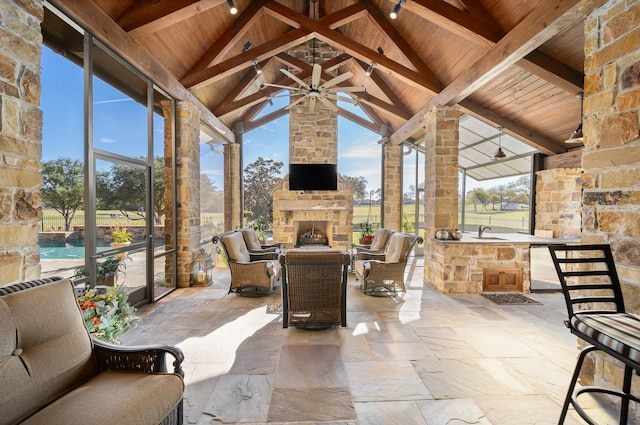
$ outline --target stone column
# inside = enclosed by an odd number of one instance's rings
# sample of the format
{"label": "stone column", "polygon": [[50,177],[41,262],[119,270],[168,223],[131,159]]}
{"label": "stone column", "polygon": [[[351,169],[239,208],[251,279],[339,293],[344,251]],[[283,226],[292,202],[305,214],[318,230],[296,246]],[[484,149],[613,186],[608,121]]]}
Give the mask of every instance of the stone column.
{"label": "stone column", "polygon": [[[536,202],[535,220],[536,226],[536,233],[543,237],[568,238],[575,238],[580,237],[581,225],[580,209],[581,205],[581,179],[582,169],[574,168],[560,168],[540,171],[536,172],[537,178],[535,190]],[[551,232],[550,236],[544,233],[540,234],[539,231]]]}
{"label": "stone column", "polygon": [[42,182],[41,170],[42,138],[42,113],[39,107],[41,93],[40,68],[42,38],[40,28],[44,16],[41,1],[19,2],[4,1],[0,24],[3,41],[0,45],[0,77],[2,84],[0,91],[0,154],[3,166],[0,176],[0,285],[39,278],[41,268],[37,241],[42,215],[42,206],[40,190]]}
{"label": "stone column", "polygon": [[200,121],[200,115],[197,109],[189,102],[180,101],[176,103],[176,174],[177,200],[177,227],[176,244],[178,264],[178,287],[188,287],[190,283],[190,266],[194,250],[200,249],[200,170],[199,158],[200,150],[199,141]]}
{"label": "stone column", "polygon": [[457,226],[458,218],[458,178],[459,122],[460,112],[450,107],[437,107],[427,114],[425,132],[425,218],[424,250],[425,254],[424,281],[442,290],[441,284],[445,279],[442,259],[437,257],[433,240],[438,230],[442,228],[451,231]]}
{"label": "stone column", "polygon": [[239,228],[241,225],[240,220],[241,212],[240,167],[240,145],[236,143],[224,145],[224,194],[224,227],[225,231]]}
{"label": "stone column", "polygon": [[[637,41],[640,33],[639,27],[640,3],[621,0],[611,0],[587,14],[585,22],[585,52],[584,115],[583,119],[584,143],[582,162],[584,173],[582,177],[583,197],[581,242],[586,244],[607,243],[612,247],[617,270],[621,281],[627,312],[640,314],[640,192],[638,183],[640,179],[640,45]],[[617,388],[621,378],[620,369],[605,358],[596,356],[589,376],[583,376],[584,382],[612,382]]]}
{"label": "stone column", "polygon": [[392,229],[398,231],[402,231],[402,202],[403,198],[402,177],[402,162],[403,158],[401,145],[391,146],[385,145],[383,149],[384,161],[383,165],[384,169],[383,190],[384,195],[383,204],[383,214],[384,220],[383,227]]}

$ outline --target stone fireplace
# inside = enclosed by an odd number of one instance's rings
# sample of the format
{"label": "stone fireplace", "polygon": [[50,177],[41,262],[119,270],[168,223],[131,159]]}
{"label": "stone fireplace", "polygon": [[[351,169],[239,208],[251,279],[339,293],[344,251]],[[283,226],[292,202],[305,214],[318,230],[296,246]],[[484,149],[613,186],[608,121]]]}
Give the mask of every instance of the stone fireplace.
{"label": "stone fireplace", "polygon": [[[283,243],[288,247],[312,244],[319,245],[328,245],[334,248],[345,250],[352,239],[353,203],[353,190],[339,175],[337,191],[308,191],[302,192],[289,190],[287,177],[283,178],[274,191],[273,196],[273,226],[274,240]],[[305,238],[305,234],[312,231],[317,232],[326,243],[321,240],[312,240],[317,238]]]}
{"label": "stone fireplace", "polygon": [[[285,176],[275,188],[273,194],[273,239],[290,247],[299,246],[302,238],[302,245],[316,242],[311,238],[305,238],[304,234],[318,229],[327,243],[321,244],[344,250],[352,240],[353,204],[353,190],[339,175],[337,191],[322,190],[304,191],[295,191],[289,190],[288,176]],[[289,162],[293,164],[338,164],[337,114],[320,102],[316,102],[314,109],[310,111],[309,98],[289,109]],[[306,44],[289,51],[291,55],[308,63],[320,63],[340,53],[326,43],[317,42],[312,49]]]}

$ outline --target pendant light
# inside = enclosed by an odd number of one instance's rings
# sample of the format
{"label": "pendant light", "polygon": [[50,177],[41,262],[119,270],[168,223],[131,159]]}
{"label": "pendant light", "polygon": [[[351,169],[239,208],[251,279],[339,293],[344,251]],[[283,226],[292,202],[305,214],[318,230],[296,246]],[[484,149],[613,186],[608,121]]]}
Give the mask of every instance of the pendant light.
{"label": "pendant light", "polygon": [[577,128],[565,142],[567,144],[582,144],[583,142],[582,124],[583,116],[583,102],[584,96],[582,92],[575,96],[580,99],[580,122]]}
{"label": "pendant light", "polygon": [[501,139],[503,128],[499,126],[499,134],[498,138],[499,146],[493,157],[494,160],[500,160],[505,159],[506,155],[501,148]]}

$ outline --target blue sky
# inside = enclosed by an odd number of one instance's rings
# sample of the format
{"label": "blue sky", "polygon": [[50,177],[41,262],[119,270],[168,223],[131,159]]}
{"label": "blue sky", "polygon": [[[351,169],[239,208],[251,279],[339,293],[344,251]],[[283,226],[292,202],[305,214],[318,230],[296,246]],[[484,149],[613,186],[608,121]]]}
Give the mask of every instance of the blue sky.
{"label": "blue sky", "polygon": [[[42,88],[41,107],[43,111],[43,161],[63,156],[83,159],[83,73],[81,68],[45,47],[42,56]],[[94,113],[96,120],[94,127],[94,143],[95,147],[127,156],[136,157],[146,153],[146,111],[144,107],[113,88],[96,79],[94,83]],[[339,116],[338,121],[338,171],[344,175],[364,177],[368,181],[367,191],[375,190],[380,187],[381,146],[377,142],[381,136]],[[283,175],[288,171],[288,114],[244,135],[244,165],[249,164],[260,156],[284,162]],[[203,148],[201,154],[202,169],[219,189],[223,187],[222,172],[222,156]],[[154,142],[157,152],[161,152],[163,132],[161,118],[157,116],[154,125]],[[260,114],[265,114],[286,104],[288,96],[273,98],[273,106],[267,106]],[[471,179],[467,184],[467,191],[477,187],[487,188],[503,183],[496,181],[478,183]],[[414,156],[410,155],[405,162],[405,176],[413,176],[415,169]],[[348,103],[340,102],[340,106],[356,114],[365,117],[361,109]],[[414,183],[414,178],[405,178],[405,190]],[[421,174],[419,182],[425,181]],[[221,151],[221,147],[217,145],[216,150]]]}
{"label": "blue sky", "polygon": [[[44,161],[63,156],[83,159],[83,73],[80,67],[54,53],[45,47],[42,58],[42,91],[41,106],[44,113],[43,156]],[[94,80],[94,114],[96,121],[94,128],[94,145],[98,148],[133,157],[143,154],[146,140],[145,108],[100,81]],[[381,147],[377,142],[381,136],[340,117],[338,126],[339,152],[338,168],[341,174],[364,177],[368,182],[368,190],[374,190],[380,187],[380,163]],[[284,162],[283,175],[288,171],[288,114],[244,135],[244,163],[249,164],[260,156]],[[222,165],[221,155],[202,149],[201,161],[210,166],[202,168],[220,189],[223,185],[221,169]],[[273,99],[274,105],[264,109],[263,114],[280,107],[288,101],[287,96]],[[154,126],[154,138],[161,143],[154,143],[158,147],[162,146],[161,122]],[[341,107],[363,116],[361,109],[341,103]]]}

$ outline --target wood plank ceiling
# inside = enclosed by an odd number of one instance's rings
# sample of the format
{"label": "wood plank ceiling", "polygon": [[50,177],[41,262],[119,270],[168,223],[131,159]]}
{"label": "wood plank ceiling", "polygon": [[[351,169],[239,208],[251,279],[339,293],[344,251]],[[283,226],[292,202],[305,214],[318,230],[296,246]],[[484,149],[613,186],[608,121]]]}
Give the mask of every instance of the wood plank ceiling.
{"label": "wood plank ceiling", "polygon": [[[584,44],[583,13],[580,0],[405,0],[396,20],[388,16],[397,0],[233,0],[239,12],[231,15],[227,0],[94,0],[94,7],[99,7],[134,42],[142,46],[216,116],[230,129],[239,121],[248,130],[285,114],[286,110],[276,111],[259,120],[254,118],[280,89],[272,87],[259,88],[265,82],[294,87],[297,83],[278,71],[284,67],[303,79],[311,77],[311,67],[288,54],[289,49],[314,39],[336,48],[337,55],[323,63],[323,81],[348,71],[354,75],[341,86],[365,86],[366,92],[353,94],[371,121],[364,120],[341,108],[340,114],[380,133],[395,144],[420,137],[425,113],[437,105],[457,105],[464,113],[504,128],[506,133],[549,155],[565,152],[568,148],[563,142],[580,122],[580,100],[577,96],[583,89]],[[68,8],[82,8],[82,1],[60,0],[52,3],[66,3]],[[372,61],[377,65],[369,77],[364,74]],[[264,72],[256,74],[252,61],[257,61]]]}

